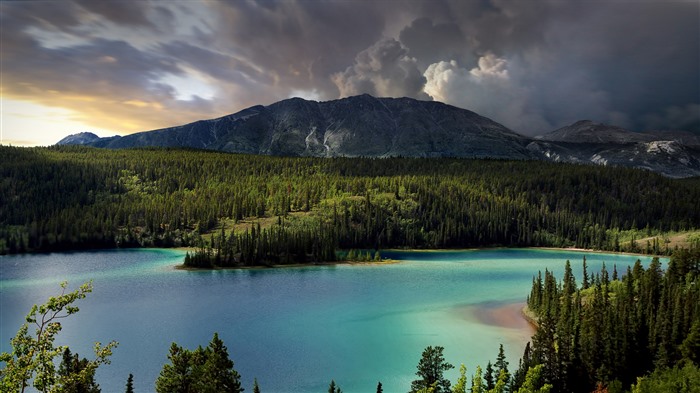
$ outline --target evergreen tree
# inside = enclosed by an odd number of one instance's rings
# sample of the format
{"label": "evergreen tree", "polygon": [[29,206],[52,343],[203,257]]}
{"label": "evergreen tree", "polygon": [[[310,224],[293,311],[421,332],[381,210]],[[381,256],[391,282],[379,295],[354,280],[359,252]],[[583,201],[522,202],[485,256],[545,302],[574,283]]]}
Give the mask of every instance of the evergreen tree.
{"label": "evergreen tree", "polygon": [[160,374],[155,383],[157,393],[189,393],[194,392],[194,385],[198,377],[196,371],[193,366],[193,355],[191,351],[181,347],[175,343],[172,343],[168,357],[170,364],[165,364],[161,370]]}
{"label": "evergreen tree", "polygon": [[681,354],[683,358],[688,360],[692,362],[696,365],[700,365],[700,318],[694,322],[687,336],[680,347]]}
{"label": "evergreen tree", "polygon": [[222,340],[219,338],[218,333],[215,332],[209,345],[205,351],[206,361],[204,362],[201,379],[200,388],[202,392],[209,392],[213,393],[220,392],[240,393],[244,390],[241,386],[240,376],[238,372],[233,369],[234,363],[229,357],[228,351]]}
{"label": "evergreen tree", "polygon": [[328,392],[329,393],[342,393],[342,391],[339,386],[338,387],[333,379],[329,385]]}
{"label": "evergreen tree", "polygon": [[164,365],[156,382],[156,392],[161,393],[206,393],[225,392],[238,393],[244,391],[240,382],[240,375],[233,368],[234,363],[230,360],[227,349],[215,332],[213,337],[208,347],[204,349],[200,346],[196,350],[191,351],[181,347],[175,343],[172,343],[168,357],[171,363]]}
{"label": "evergreen tree", "polygon": [[253,391],[253,393],[261,393],[260,388],[258,383],[257,378],[254,378]]}
{"label": "evergreen tree", "polygon": [[491,362],[492,361],[489,361],[485,369],[484,376],[484,380],[486,387],[487,391],[493,389],[495,385],[494,372],[493,366]]}
{"label": "evergreen tree", "polygon": [[[499,346],[499,350],[496,361],[494,365],[494,369],[498,374],[500,379],[500,375],[503,371],[507,382],[510,378],[510,374],[508,370],[508,363],[505,356],[503,346],[501,343]],[[488,386],[488,379],[486,382]]]}
{"label": "evergreen tree", "polygon": [[587,269],[587,265],[586,258],[584,255],[583,260],[583,274],[582,285],[582,289],[586,289],[590,287],[589,277]]}
{"label": "evergreen tree", "polygon": [[95,369],[89,369],[89,360],[80,358],[78,354],[72,354],[69,348],[66,348],[63,353],[62,360],[59,366],[58,373],[60,386],[59,391],[66,393],[100,393],[101,391],[98,384],[94,381]]}
{"label": "evergreen tree", "polygon": [[126,393],[134,393],[133,382],[133,374],[130,373],[127,380],[126,387]]}
{"label": "evergreen tree", "polygon": [[377,385],[376,392],[377,393],[383,393],[383,387],[381,382],[379,381]]}
{"label": "evergreen tree", "polygon": [[412,382],[410,392],[414,393],[423,389],[427,389],[431,387],[435,384],[435,393],[450,393],[450,381],[444,377],[443,372],[455,367],[453,365],[445,361],[443,354],[444,347],[438,346],[427,346],[423,352],[417,368],[416,376],[420,377]]}

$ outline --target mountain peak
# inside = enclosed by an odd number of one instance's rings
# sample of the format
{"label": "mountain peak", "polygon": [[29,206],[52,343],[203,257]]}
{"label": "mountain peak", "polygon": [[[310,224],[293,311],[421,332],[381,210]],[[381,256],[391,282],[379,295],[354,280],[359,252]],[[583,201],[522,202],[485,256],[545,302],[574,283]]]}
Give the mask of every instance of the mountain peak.
{"label": "mountain peak", "polygon": [[93,133],[89,132],[81,132],[79,133],[70,135],[65,137],[56,143],[58,145],[86,145],[96,141],[100,139],[100,137]]}
{"label": "mountain peak", "polygon": [[528,139],[491,120],[466,110],[430,101],[421,101],[409,98],[377,98],[367,94],[322,102],[311,101],[300,98],[291,98],[265,106],[255,106],[221,118],[196,122],[180,126],[129,135],[108,141],[100,140],[90,143],[96,147],[121,148],[140,146],[187,147],[253,154],[297,156],[369,156],[376,157],[399,156],[430,157],[485,157],[509,159],[529,159],[532,155],[525,149]]}
{"label": "mountain peak", "polygon": [[599,123],[589,120],[580,120],[568,126],[563,127],[549,133],[535,137],[535,139],[553,142],[582,143],[615,144],[621,144],[641,142],[649,142],[655,139],[653,136],[632,131],[616,126]]}
{"label": "mountain peak", "polygon": [[[137,133],[121,137],[100,138],[90,133],[83,133],[64,138],[58,144],[80,144],[108,148],[124,148],[148,146],[171,147],[187,147],[250,154],[329,157],[344,156],[388,157],[393,156],[420,157],[450,157],[516,159],[536,159],[645,168],[673,177],[700,176],[700,148],[675,138],[676,143],[651,143],[662,139],[653,133],[639,133],[589,120],[582,120],[544,135],[531,139],[518,134],[496,122],[470,111],[435,101],[423,101],[410,98],[378,98],[365,94],[336,100],[317,102],[294,97],[265,106],[257,105],[223,117],[157,130]],[[683,135],[684,141],[694,141],[689,136]],[[665,131],[663,138],[675,135]]]}

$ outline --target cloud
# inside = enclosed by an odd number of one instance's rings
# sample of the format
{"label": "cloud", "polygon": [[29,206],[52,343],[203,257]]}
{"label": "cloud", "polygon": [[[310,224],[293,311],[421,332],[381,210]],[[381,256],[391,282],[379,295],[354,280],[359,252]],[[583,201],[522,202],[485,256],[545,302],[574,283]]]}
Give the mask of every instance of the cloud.
{"label": "cloud", "polygon": [[400,32],[399,40],[408,50],[408,55],[416,60],[418,66],[424,70],[432,63],[450,59],[455,60],[461,64],[472,63],[476,59],[472,52],[476,45],[474,41],[467,38],[462,31],[459,25],[451,22],[439,23],[427,17],[421,17],[413,21]]}
{"label": "cloud", "polygon": [[644,126],[646,130],[678,129],[692,131],[700,133],[700,104],[695,103],[691,103],[683,106],[671,106],[658,113],[651,113],[643,117]]}
{"label": "cloud", "polygon": [[354,65],[341,72],[335,74],[331,77],[338,89],[341,97],[356,95],[366,93],[378,96],[401,97],[405,96],[426,99],[430,98],[422,91],[426,80],[417,67],[414,59],[407,56],[408,51],[396,39],[386,39],[379,41],[356,56]]}
{"label": "cloud", "polygon": [[530,105],[530,97],[531,93],[527,88],[512,81],[509,75],[507,60],[498,57],[491,53],[488,53],[478,59],[478,66],[469,70],[460,67],[456,61],[434,63],[427,68],[425,75],[427,82],[424,90],[434,99],[471,110],[497,121],[518,132],[532,134],[544,133],[552,126],[538,114],[538,110]]}

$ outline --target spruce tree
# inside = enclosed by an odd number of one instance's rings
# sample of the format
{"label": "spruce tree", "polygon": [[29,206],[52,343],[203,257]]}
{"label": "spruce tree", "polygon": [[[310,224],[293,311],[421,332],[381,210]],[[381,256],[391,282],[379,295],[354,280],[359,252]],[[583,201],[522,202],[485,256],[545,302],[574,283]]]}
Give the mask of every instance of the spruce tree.
{"label": "spruce tree", "polygon": [[240,375],[234,368],[234,363],[230,358],[226,347],[221,339],[219,338],[218,333],[214,333],[213,337],[209,345],[205,351],[206,361],[204,362],[202,375],[201,379],[202,383],[206,387],[203,391],[217,392],[238,393],[244,390],[241,386]]}
{"label": "spruce tree", "polygon": [[329,393],[342,393],[342,391],[338,385],[337,386],[335,382],[333,379],[329,385],[328,392]]}
{"label": "spruce tree", "polygon": [[450,393],[450,381],[444,377],[443,372],[455,367],[451,364],[446,362],[443,356],[443,352],[444,348],[440,346],[427,346],[423,352],[417,368],[416,375],[420,378],[413,381],[411,385],[411,392],[418,392],[423,389],[427,389],[435,386],[434,393]]}
{"label": "spruce tree", "polygon": [[130,373],[128,377],[126,387],[126,392],[124,393],[134,393],[133,382],[133,374]]}
{"label": "spruce tree", "polygon": [[489,361],[485,369],[484,374],[484,380],[486,385],[486,389],[489,390],[493,389],[495,384],[494,375],[494,371],[492,363]]}
{"label": "spruce tree", "polygon": [[258,383],[257,378],[254,378],[253,391],[253,393],[261,393],[260,388]]}
{"label": "spruce tree", "polygon": [[509,380],[510,376],[508,369],[508,364],[509,364],[506,360],[505,354],[504,353],[503,344],[499,344],[499,350],[496,361],[494,365],[494,370],[498,373],[500,378],[501,372],[505,372],[506,380]]}

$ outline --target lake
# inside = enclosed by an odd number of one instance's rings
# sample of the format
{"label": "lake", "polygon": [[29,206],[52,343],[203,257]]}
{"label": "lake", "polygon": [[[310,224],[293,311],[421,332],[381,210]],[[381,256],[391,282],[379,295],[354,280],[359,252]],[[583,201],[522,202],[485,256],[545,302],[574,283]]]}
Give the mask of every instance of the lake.
{"label": "lake", "polygon": [[73,351],[91,359],[93,342],[119,341],[110,365],[101,366],[96,377],[104,392],[123,392],[128,374],[133,373],[136,392],[151,392],[172,341],[188,348],[207,345],[215,331],[223,339],[248,391],[252,391],[252,380],[256,376],[263,392],[324,392],[333,378],[346,393],[373,392],[379,380],[387,392],[409,391],[422,350],[429,345],[445,346],[445,358],[457,367],[447,374],[454,383],[460,363],[465,363],[469,377],[477,366],[496,359],[499,343],[503,343],[511,371],[515,370],[532,329],[518,317],[518,308],[529,293],[533,276],[547,268],[561,278],[567,258],[580,284],[582,259],[586,255],[590,273],[598,271],[604,261],[611,273],[614,263],[621,274],[639,258],[647,266],[651,257],[527,249],[496,249],[463,251],[383,252],[383,256],[401,261],[394,264],[370,265],[345,265],[273,269],[186,271],[173,269],[185,258],[182,251],[148,249],[0,256],[0,350],[8,352],[10,339],[14,336],[31,306],[59,293],[59,282],[67,280],[71,289],[88,280],[93,280],[95,291],[79,303],[80,312],[65,320],[57,343],[69,345]]}

